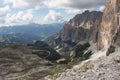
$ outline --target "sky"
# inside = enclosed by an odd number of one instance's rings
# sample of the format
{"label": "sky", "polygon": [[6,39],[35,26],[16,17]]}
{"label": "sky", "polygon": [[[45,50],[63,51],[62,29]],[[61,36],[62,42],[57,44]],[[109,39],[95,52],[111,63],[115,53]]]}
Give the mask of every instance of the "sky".
{"label": "sky", "polygon": [[8,26],[23,25],[33,23],[42,24],[59,23],[66,21],[68,21],[77,14],[79,14],[86,10],[94,11],[92,10],[102,11],[104,9],[104,5],[106,4],[108,0],[0,0],[0,27],[3,26]]}

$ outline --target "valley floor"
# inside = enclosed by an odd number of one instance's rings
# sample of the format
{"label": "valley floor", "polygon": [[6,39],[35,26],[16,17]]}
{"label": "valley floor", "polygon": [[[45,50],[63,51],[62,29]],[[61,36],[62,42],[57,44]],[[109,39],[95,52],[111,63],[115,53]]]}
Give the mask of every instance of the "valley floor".
{"label": "valley floor", "polygon": [[[0,80],[44,80],[44,76],[45,77],[49,75],[52,75],[57,72],[61,73],[65,71],[66,69],[70,69],[75,63],[65,64],[58,64],[54,62],[48,60],[38,56],[39,55],[33,54],[33,52],[37,52],[36,51],[40,53],[39,51],[49,51],[46,49],[47,50],[41,49],[35,50],[28,46],[24,45],[8,45],[10,46],[0,47]],[[49,52],[48,56],[52,55],[53,53],[53,52]],[[46,53],[41,52],[44,54]],[[32,47],[35,48],[35,47],[36,46]],[[51,53],[52,53],[52,54],[49,54]]]}

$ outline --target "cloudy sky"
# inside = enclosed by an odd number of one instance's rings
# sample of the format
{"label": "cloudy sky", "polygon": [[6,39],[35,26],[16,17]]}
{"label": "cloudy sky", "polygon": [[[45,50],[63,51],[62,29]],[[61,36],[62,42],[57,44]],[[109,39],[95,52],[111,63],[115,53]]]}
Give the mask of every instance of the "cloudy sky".
{"label": "cloudy sky", "polygon": [[0,0],[0,26],[7,26],[18,25],[22,25],[32,23],[45,24],[52,23],[56,23],[60,22],[67,21],[74,16],[79,13],[83,12],[83,11],[88,9],[89,10],[101,10],[103,9],[105,4],[106,4],[107,0]]}

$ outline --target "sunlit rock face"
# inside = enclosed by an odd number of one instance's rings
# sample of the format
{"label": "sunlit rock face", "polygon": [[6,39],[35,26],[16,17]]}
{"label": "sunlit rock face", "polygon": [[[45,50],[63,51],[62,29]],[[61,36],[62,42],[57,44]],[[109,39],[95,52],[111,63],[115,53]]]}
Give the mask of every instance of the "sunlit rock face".
{"label": "sunlit rock face", "polygon": [[120,29],[119,31],[120,27],[119,29],[120,23],[120,0],[110,0],[106,6],[104,10],[103,16],[102,19],[101,27],[99,28],[99,32],[98,47],[99,49],[103,48],[107,48],[114,43],[114,42],[119,43],[118,39],[119,41],[119,35]]}

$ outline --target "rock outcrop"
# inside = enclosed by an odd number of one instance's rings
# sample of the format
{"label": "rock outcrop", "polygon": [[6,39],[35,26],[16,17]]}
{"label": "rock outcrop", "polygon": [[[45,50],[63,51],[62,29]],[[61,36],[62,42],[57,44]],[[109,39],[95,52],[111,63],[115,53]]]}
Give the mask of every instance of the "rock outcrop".
{"label": "rock outcrop", "polygon": [[102,18],[102,12],[97,11],[93,11],[91,12],[87,10],[88,11],[86,11],[81,14],[76,15],[75,17],[70,20],[67,24],[65,24],[63,28],[60,32],[54,39],[50,44],[51,45],[54,47],[58,46],[57,47],[57,49],[61,49],[59,48],[64,47],[64,50],[62,52],[68,51],[70,48],[74,46],[78,43],[82,43],[83,41],[86,42],[90,42],[90,41],[95,43],[96,41],[97,43],[98,35],[97,37],[98,33],[98,29],[100,25]]}
{"label": "rock outcrop", "polygon": [[108,4],[106,6],[104,10],[104,13],[103,14],[101,26],[99,30],[99,33],[98,46],[99,49],[104,48],[108,48],[112,45],[116,43],[118,45],[120,45],[120,40],[119,42],[120,38],[120,0],[110,0]]}
{"label": "rock outcrop", "polygon": [[67,23],[61,31],[60,34],[60,38],[61,36],[62,41],[67,41],[72,40],[70,41],[78,43],[80,41],[85,41],[83,40],[87,41],[91,41],[91,40],[95,42],[96,42],[96,38],[97,30],[101,22],[102,14],[102,12],[92,11],[93,12],[87,11],[86,11],[81,14],[76,15],[76,16]]}

